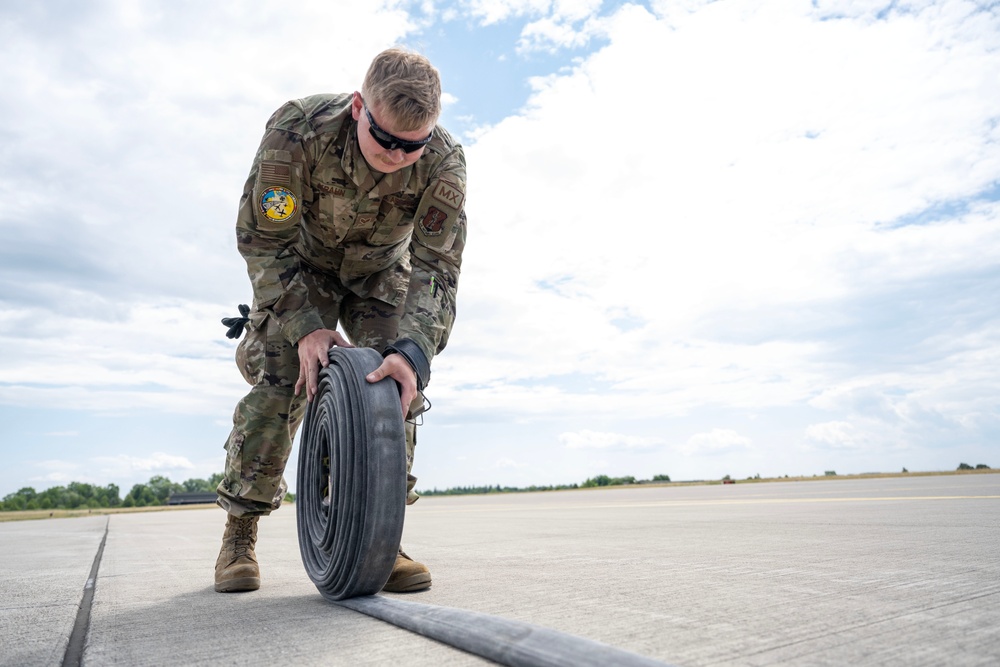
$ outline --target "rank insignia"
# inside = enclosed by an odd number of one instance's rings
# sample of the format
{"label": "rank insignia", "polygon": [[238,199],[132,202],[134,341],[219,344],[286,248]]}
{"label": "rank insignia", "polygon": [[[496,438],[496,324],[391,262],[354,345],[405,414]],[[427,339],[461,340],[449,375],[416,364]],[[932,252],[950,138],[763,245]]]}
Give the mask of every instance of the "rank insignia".
{"label": "rank insignia", "polygon": [[429,236],[434,236],[441,233],[444,225],[448,218],[448,215],[435,207],[431,206],[420,222],[421,227],[424,233]]}
{"label": "rank insignia", "polygon": [[294,195],[288,189],[281,187],[268,187],[261,195],[259,199],[259,207],[262,214],[269,220],[275,222],[284,222],[290,219],[294,214],[297,207],[297,203]]}

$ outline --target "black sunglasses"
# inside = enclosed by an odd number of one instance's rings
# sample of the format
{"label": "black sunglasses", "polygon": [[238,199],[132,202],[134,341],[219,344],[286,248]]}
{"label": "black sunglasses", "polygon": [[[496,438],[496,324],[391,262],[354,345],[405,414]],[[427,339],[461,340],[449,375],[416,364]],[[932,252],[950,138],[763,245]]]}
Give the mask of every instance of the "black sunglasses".
{"label": "black sunglasses", "polygon": [[364,109],[369,125],[369,131],[371,135],[380,146],[388,150],[402,149],[404,153],[411,153],[420,149],[430,142],[433,136],[433,132],[424,139],[416,141],[406,140],[397,137],[380,128],[374,120],[366,104],[365,103]]}

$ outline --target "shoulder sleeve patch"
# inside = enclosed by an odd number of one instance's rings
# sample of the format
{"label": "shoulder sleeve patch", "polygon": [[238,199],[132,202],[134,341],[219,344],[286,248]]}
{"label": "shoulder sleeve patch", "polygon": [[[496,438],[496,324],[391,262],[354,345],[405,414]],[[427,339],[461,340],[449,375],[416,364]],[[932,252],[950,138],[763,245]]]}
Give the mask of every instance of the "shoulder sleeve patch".
{"label": "shoulder sleeve patch", "polygon": [[269,187],[260,195],[258,202],[260,214],[267,220],[274,223],[283,223],[290,220],[295,214],[297,207],[296,198],[290,190],[282,187]]}
{"label": "shoulder sleeve patch", "polygon": [[432,205],[419,223],[422,231],[427,236],[437,236],[441,234],[448,219],[448,215]]}
{"label": "shoulder sleeve patch", "polygon": [[270,160],[288,163],[292,161],[292,156],[290,151],[282,149],[263,149],[261,156],[261,160]]}
{"label": "shoulder sleeve patch", "polygon": [[260,180],[265,183],[272,183],[286,185],[291,184],[291,167],[288,163],[266,162],[262,162],[260,166]]}
{"label": "shoulder sleeve patch", "polygon": [[464,199],[464,192],[459,188],[450,183],[442,180],[437,182],[432,192],[433,197],[442,203],[456,210],[461,210]]}

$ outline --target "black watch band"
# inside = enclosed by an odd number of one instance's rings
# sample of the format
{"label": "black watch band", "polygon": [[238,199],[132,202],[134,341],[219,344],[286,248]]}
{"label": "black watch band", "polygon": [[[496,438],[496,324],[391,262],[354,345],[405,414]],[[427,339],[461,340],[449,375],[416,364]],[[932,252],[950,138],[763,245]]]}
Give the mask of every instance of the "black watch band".
{"label": "black watch band", "polygon": [[396,341],[386,347],[383,357],[387,356],[394,353],[399,354],[405,359],[416,374],[417,387],[421,392],[430,380],[430,367],[429,362],[419,345],[412,340],[407,338],[403,338]]}

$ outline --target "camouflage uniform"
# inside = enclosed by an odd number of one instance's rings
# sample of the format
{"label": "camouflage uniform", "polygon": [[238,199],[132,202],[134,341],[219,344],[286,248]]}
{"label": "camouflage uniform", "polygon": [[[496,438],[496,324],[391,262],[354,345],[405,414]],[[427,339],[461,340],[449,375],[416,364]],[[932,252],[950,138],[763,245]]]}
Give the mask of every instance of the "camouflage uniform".
{"label": "camouflage uniform", "polygon": [[[383,350],[389,344],[406,337],[419,345],[428,361],[445,347],[455,316],[456,292],[466,235],[465,198],[466,173],[463,148],[439,125],[418,161],[394,173],[381,174],[370,169],[360,150],[349,95],[317,95],[286,103],[271,116],[241,199],[236,229],[238,249],[247,263],[254,294],[248,333],[236,350],[237,365],[253,389],[237,404],[228,443],[225,477],[218,487],[220,505],[236,516],[267,514],[278,507],[287,489],[282,475],[306,404],[304,388],[297,398],[293,393],[299,370],[296,342],[318,328],[336,329],[338,322],[353,344]],[[415,501],[411,469],[416,438],[414,425],[407,422],[408,503]]]}

